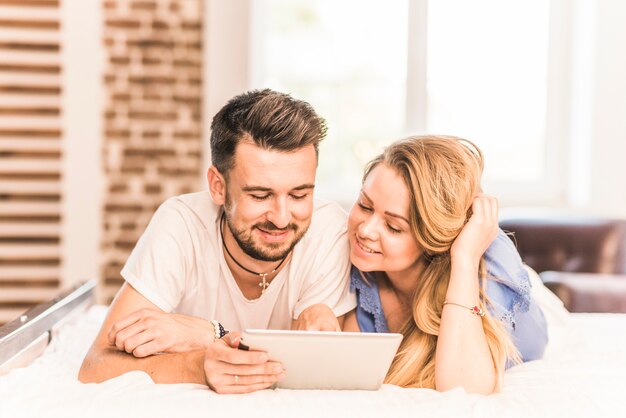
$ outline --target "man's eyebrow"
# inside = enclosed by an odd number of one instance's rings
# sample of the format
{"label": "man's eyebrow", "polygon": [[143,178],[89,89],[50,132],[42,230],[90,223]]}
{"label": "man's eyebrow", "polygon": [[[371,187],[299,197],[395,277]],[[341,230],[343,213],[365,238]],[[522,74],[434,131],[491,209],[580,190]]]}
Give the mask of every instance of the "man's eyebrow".
{"label": "man's eyebrow", "polygon": [[313,184],[304,184],[299,186],[298,186],[292,189],[293,190],[301,190],[310,189],[314,189],[315,185]]}
{"label": "man's eyebrow", "polygon": [[[245,186],[241,188],[245,192],[273,192],[273,189],[267,187],[259,186]],[[291,189],[292,191],[297,190],[301,190],[312,189],[316,186],[313,184],[302,184]]]}
{"label": "man's eyebrow", "polygon": [[[385,215],[400,219],[401,220],[405,221],[408,225],[409,224],[411,223],[404,217],[400,215],[387,211],[386,210]],[[365,191],[361,190],[361,194],[370,202],[372,202],[372,200],[367,194]]]}
{"label": "man's eyebrow", "polygon": [[271,192],[273,191],[271,188],[259,186],[243,186],[242,189],[245,192],[256,192],[260,191],[265,192]]}

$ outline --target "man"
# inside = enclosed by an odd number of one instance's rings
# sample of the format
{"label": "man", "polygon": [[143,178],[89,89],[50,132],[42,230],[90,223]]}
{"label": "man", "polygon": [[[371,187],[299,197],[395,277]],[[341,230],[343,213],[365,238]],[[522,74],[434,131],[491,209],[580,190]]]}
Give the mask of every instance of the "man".
{"label": "man", "polygon": [[211,138],[212,165],[207,174],[209,191],[169,198],[157,211],[122,270],[122,275],[126,280],[111,306],[107,317],[80,370],[79,379],[84,382],[100,382],[132,370],[144,370],[157,382],[202,382],[220,393],[242,393],[267,388],[285,376],[281,365],[267,360],[267,353],[238,350],[239,335],[234,331],[222,338],[224,330],[239,331],[247,328],[294,329],[338,329],[335,319],[356,307],[354,296],[349,293],[349,264],[345,213],[335,204],[313,200],[319,143],[326,134],[325,123],[308,104],[272,90],[251,91],[234,98],[213,117]]}

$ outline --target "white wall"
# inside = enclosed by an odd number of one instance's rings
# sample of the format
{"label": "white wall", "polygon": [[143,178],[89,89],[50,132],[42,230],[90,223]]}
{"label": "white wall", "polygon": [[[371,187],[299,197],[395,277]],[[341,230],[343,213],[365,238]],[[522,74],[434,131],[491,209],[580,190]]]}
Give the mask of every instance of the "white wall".
{"label": "white wall", "polygon": [[593,99],[594,107],[592,117],[591,189],[589,207],[594,212],[626,218],[626,2],[621,0],[597,0],[595,4],[595,35],[594,40],[595,58]]}
{"label": "white wall", "polygon": [[102,222],[102,200],[103,174],[101,166],[102,102],[101,90],[102,86],[102,20],[101,9],[83,0],[65,0],[62,5],[62,13],[63,107],[63,234],[62,270],[63,287],[67,287],[88,279],[94,279],[100,276],[100,245]]}
{"label": "white wall", "polygon": [[207,0],[204,5],[204,28],[203,43],[205,47],[203,67],[203,156],[205,169],[202,174],[202,184],[206,183],[206,170],[210,165],[210,125],[213,117],[230,98],[249,89],[250,83],[250,48],[252,33],[250,18],[250,0]]}

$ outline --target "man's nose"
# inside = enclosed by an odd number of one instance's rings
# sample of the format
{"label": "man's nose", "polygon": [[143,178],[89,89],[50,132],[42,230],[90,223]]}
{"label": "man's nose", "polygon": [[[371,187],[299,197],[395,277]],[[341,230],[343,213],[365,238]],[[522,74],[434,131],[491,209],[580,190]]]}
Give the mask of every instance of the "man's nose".
{"label": "man's nose", "polygon": [[291,220],[291,213],[289,209],[289,206],[285,199],[277,198],[275,201],[273,206],[267,215],[268,220],[273,223],[276,227],[281,229],[286,228],[289,224]]}

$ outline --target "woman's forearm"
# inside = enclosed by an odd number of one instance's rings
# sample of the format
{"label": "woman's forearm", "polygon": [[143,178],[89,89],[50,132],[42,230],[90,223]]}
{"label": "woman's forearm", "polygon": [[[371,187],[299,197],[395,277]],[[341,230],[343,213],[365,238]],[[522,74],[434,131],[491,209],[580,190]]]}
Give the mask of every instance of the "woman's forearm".
{"label": "woman's forearm", "polygon": [[[452,304],[447,304],[443,308],[436,351],[435,370],[436,390],[447,390],[457,386],[462,386],[467,392],[487,394],[493,393],[496,387],[497,378],[495,369],[484,331],[482,318],[469,310],[460,306]],[[476,279],[478,275],[478,265],[475,261],[453,260],[450,280],[445,300],[468,307],[478,306],[479,302],[479,285]]]}

